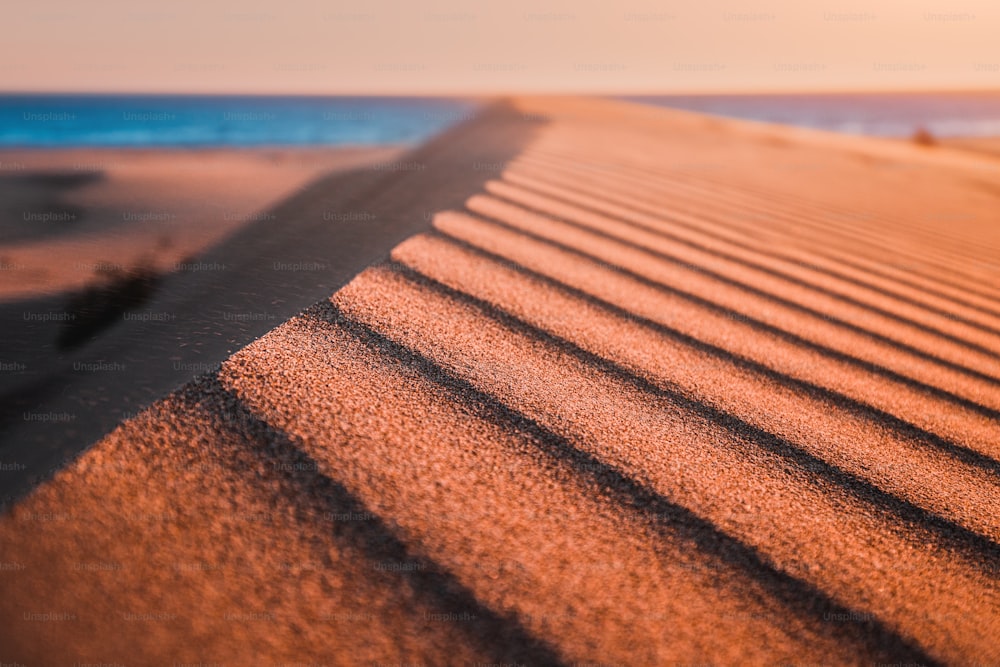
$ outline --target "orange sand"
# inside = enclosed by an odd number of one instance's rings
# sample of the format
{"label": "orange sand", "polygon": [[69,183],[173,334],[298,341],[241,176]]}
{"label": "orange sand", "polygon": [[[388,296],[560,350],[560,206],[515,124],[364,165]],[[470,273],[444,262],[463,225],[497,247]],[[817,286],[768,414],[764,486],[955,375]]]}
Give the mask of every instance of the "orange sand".
{"label": "orange sand", "polygon": [[[408,239],[330,298],[280,326],[107,436],[0,518],[2,662],[420,664],[997,664],[1000,656],[1000,230],[995,223],[1000,162],[961,151],[774,128],[596,100],[524,99],[461,134],[471,148],[503,127],[532,122],[533,140],[459,209],[435,211],[431,230]],[[428,157],[427,170],[445,182],[457,165]]]}

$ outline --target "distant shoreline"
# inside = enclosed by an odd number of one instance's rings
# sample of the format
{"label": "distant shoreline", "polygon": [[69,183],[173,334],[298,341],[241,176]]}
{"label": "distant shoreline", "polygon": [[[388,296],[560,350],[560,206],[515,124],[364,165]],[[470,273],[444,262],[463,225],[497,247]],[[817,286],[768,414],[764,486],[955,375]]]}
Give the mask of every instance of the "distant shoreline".
{"label": "distant shoreline", "polygon": [[717,116],[866,136],[908,138],[921,127],[936,137],[985,137],[1000,136],[1000,91],[981,92],[949,92],[764,94],[674,95],[655,96],[651,95],[617,96],[616,99],[658,107],[672,108]]}
{"label": "distant shoreline", "polygon": [[94,148],[161,147],[171,149],[208,148],[240,148],[331,147],[366,145],[416,145],[448,127],[477,114],[478,104],[468,99],[401,97],[397,98],[329,97],[78,95],[71,94],[25,95],[0,94],[0,148]]}

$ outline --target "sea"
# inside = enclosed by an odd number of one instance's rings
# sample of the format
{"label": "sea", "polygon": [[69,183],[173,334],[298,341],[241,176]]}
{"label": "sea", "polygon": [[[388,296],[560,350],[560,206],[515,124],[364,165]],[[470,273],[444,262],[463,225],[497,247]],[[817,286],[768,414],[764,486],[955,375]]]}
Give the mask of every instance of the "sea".
{"label": "sea", "polygon": [[805,127],[850,134],[889,137],[910,137],[921,127],[938,137],[967,137],[1000,136],[1000,91],[990,92],[878,93],[834,94],[704,95],[634,96],[620,98],[645,104],[668,107],[720,116]]}
{"label": "sea", "polygon": [[419,143],[448,127],[474,115],[480,104],[470,99],[442,98],[146,95],[28,95],[0,94],[0,147],[222,147],[404,145]]}
{"label": "sea", "polygon": [[[215,147],[415,145],[452,125],[475,116],[483,102],[467,98],[130,95],[0,94],[0,147]],[[921,127],[940,137],[971,136],[1000,136],[1000,92],[972,93],[894,93],[779,95],[698,95],[630,96],[617,99],[729,117],[800,126],[853,134],[898,137],[910,136]]]}

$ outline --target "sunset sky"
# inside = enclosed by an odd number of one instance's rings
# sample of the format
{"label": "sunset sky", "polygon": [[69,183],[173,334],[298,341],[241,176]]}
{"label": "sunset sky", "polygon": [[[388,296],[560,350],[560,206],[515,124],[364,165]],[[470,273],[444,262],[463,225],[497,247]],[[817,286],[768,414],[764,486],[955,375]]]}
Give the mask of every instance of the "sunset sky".
{"label": "sunset sky", "polygon": [[370,0],[355,3],[290,0],[280,2],[178,0],[170,2],[43,0],[9,3],[2,11],[0,50],[0,91],[41,91],[359,94],[468,94],[536,91],[631,93],[1000,88],[1000,4],[994,0],[929,1],[925,0],[811,2],[795,0],[668,2],[652,0],[627,0],[623,2],[503,0],[440,0],[429,2]]}

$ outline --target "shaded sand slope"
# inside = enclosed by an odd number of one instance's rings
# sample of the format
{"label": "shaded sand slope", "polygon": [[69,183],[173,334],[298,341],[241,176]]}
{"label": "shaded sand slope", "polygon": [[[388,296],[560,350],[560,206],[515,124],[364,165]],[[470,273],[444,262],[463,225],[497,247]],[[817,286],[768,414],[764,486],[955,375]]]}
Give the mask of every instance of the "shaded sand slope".
{"label": "shaded sand slope", "polygon": [[387,256],[392,247],[415,232],[428,228],[434,211],[461,206],[465,199],[498,175],[504,163],[528,143],[540,121],[509,112],[501,105],[470,122],[453,128],[407,154],[390,153],[350,172],[337,172],[318,178],[184,264],[190,268],[165,275],[151,299],[128,314],[115,314],[117,321],[78,349],[60,350],[55,340],[63,322],[25,321],[22,313],[57,314],[66,310],[65,296],[31,304],[13,303],[0,307],[0,321],[9,322],[3,361],[19,360],[28,370],[0,375],[0,460],[23,465],[0,476],[0,499],[17,498],[46,476],[49,470],[111,431],[118,423],[226,359],[231,353],[342,286],[365,267]]}
{"label": "shaded sand slope", "polygon": [[[0,270],[0,460],[25,466],[0,477],[0,502],[24,490],[63,456],[71,456],[107,433],[122,420],[228,357],[228,350],[213,351],[179,330],[181,326],[206,331],[214,328],[201,313],[214,305],[205,290],[192,308],[190,283],[195,274],[208,273],[221,282],[239,256],[224,253],[210,264],[199,255],[213,246],[228,247],[234,237],[270,235],[277,226],[294,233],[296,225],[268,210],[293,195],[308,198],[313,181],[329,197],[332,182],[347,180],[345,173],[398,159],[403,150],[393,147],[368,148],[180,150],[96,149],[0,150]],[[276,272],[290,293],[302,292],[294,278],[319,284],[323,271],[296,272]],[[73,211],[73,221],[41,223],[24,219],[29,213]],[[283,316],[275,312],[268,329],[315,300],[307,295]],[[238,321],[217,323],[226,326],[226,341],[239,340]],[[164,353],[179,338],[185,338],[187,355]],[[188,304],[169,306],[172,294],[188,295]],[[64,418],[54,424],[31,420],[52,415]],[[261,252],[258,262],[281,259]]]}
{"label": "shaded sand slope", "polygon": [[997,664],[1000,619],[1000,301],[990,203],[977,184],[997,177],[989,161],[956,152],[778,129],[593,100],[524,99],[483,123],[536,119],[535,133],[498,174],[433,216],[432,229],[411,237],[332,296],[288,321],[112,433],[14,507],[0,521],[5,598],[0,605],[6,660],[43,661],[403,664]]}
{"label": "shaded sand slope", "polygon": [[[323,175],[397,160],[404,149],[394,146],[361,147],[206,149],[74,148],[58,149],[0,149],[0,267],[0,298],[3,302],[76,290],[93,282],[96,268],[145,266],[158,272],[169,272],[190,259]],[[70,220],[28,221],[32,213],[72,213]]]}

